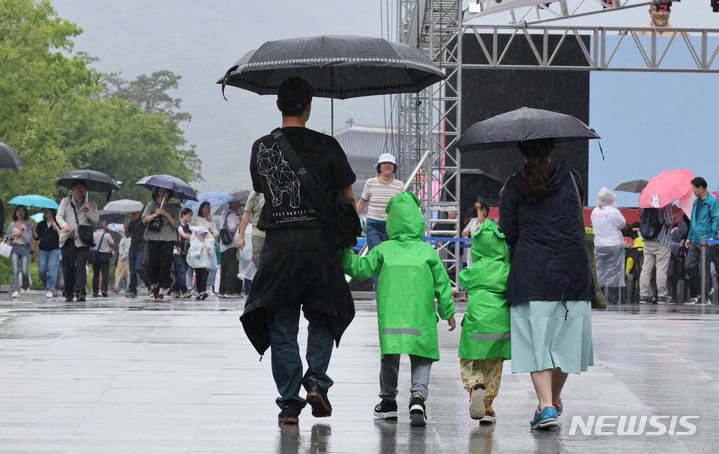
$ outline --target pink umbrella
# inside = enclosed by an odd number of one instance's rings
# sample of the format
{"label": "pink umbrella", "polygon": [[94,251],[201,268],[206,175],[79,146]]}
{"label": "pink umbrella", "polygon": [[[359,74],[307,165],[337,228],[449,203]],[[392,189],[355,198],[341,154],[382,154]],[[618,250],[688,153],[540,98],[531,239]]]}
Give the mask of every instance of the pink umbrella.
{"label": "pink umbrella", "polygon": [[665,171],[655,177],[650,179],[647,185],[640,194],[639,203],[640,208],[661,208],[687,195],[691,190],[691,181],[694,177],[693,172],[685,169],[673,170]]}

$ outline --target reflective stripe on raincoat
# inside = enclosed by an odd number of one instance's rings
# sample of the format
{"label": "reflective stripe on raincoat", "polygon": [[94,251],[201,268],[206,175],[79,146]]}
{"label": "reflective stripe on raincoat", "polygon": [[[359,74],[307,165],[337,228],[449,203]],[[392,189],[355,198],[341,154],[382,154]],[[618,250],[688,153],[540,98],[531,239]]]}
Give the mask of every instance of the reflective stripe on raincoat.
{"label": "reflective stripe on raincoat", "polygon": [[471,254],[474,263],[461,271],[458,279],[468,292],[468,304],[462,323],[462,329],[458,357],[465,359],[486,359],[498,357],[511,360],[510,313],[506,297],[507,280],[510,268],[509,259],[509,251],[503,234],[492,220],[485,220],[473,235]]}
{"label": "reflective stripe on raincoat", "polygon": [[[442,320],[450,319],[455,313],[454,303],[451,299],[451,285],[447,272],[436,251],[423,240],[425,220],[419,209],[419,201],[414,194],[404,192],[390,199],[386,207],[388,215],[387,232],[390,239],[373,248],[367,256],[360,258],[349,249],[343,251],[342,259],[345,273],[357,279],[367,279],[379,273],[377,293],[378,324],[382,358],[387,354],[409,354],[439,360],[439,351],[437,331],[437,310]],[[435,298],[439,301],[435,307]]]}

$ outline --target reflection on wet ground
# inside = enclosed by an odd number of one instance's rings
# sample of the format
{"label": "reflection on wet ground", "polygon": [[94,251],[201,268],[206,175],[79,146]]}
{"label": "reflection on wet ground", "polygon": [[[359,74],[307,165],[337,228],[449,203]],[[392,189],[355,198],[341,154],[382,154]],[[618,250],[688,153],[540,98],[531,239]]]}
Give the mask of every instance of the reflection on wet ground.
{"label": "reflection on wet ground", "polygon": [[[269,358],[261,359],[247,342],[238,320],[244,300],[171,300],[161,303],[119,297],[101,298],[70,304],[32,294],[15,300],[0,295],[0,452],[269,452],[292,453],[350,452],[473,453],[508,452],[712,452],[719,441],[717,426],[719,355],[717,345],[719,310],[716,306],[614,306],[594,314],[595,366],[586,374],[570,377],[563,398],[565,406],[558,431],[533,433],[528,426],[536,401],[528,374],[511,375],[511,364],[506,365],[496,409],[498,424],[482,427],[468,417],[468,396],[461,386],[456,355],[459,332],[450,333],[440,324],[441,360],[433,366],[428,405],[429,424],[425,429],[408,426],[409,364],[404,358],[400,375],[399,422],[374,421],[371,408],[377,403],[379,356],[373,301],[357,302],[357,316],[334,354],[329,373],[336,382],[329,394],[335,412],[331,418],[315,419],[307,409],[300,417],[300,426],[278,426]],[[697,416],[695,435],[618,435],[611,428],[619,416]],[[573,416],[584,422],[604,416],[606,435],[597,434],[596,427],[571,430]],[[305,327],[303,323],[300,337],[304,346]]]}

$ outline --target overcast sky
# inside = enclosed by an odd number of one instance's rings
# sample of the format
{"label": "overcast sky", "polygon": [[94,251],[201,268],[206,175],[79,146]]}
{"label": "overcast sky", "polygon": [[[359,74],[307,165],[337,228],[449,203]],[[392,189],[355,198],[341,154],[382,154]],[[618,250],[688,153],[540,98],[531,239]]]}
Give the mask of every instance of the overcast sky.
{"label": "overcast sky", "polygon": [[[59,15],[81,26],[85,32],[76,39],[76,49],[102,59],[93,66],[104,72],[121,72],[127,79],[167,68],[183,76],[177,96],[184,100],[182,109],[192,114],[192,122],[183,124],[189,142],[197,145],[206,181],[199,186],[202,191],[249,188],[249,149],[254,140],[277,126],[280,119],[272,97],[261,96],[231,87],[226,90],[229,103],[223,100],[215,81],[246,52],[268,40],[323,34],[347,34],[381,36],[380,1],[317,0],[264,2],[207,0],[200,2],[188,0],[52,0]],[[718,75],[604,72],[591,74],[590,124],[602,135],[606,160],[602,162],[595,144],[590,149],[590,201],[594,200],[601,185],[612,187],[625,180],[650,177],[667,168],[688,168],[705,177],[714,189],[719,183],[715,116],[719,104]],[[383,96],[335,102],[335,128],[351,117],[359,124],[383,126],[384,120]],[[712,13],[707,0],[684,0],[674,4],[671,22],[674,26],[719,28],[719,14]],[[629,10],[598,15],[578,21],[583,25],[608,25],[639,26],[649,22],[646,7]],[[321,131],[330,131],[329,100],[319,99],[313,103],[313,115],[308,126]],[[619,194],[621,204],[636,204],[636,195]],[[505,24],[509,17],[499,15],[491,21]],[[683,58],[680,52],[667,58]]]}

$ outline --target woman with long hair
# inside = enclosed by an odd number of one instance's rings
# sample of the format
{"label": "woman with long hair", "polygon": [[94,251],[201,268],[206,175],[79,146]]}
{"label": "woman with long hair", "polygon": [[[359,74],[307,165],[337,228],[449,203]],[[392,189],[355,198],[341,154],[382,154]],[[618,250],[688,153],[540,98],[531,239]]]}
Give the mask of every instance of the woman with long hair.
{"label": "woman with long hair", "polygon": [[[27,219],[27,209],[21,205],[17,205],[12,216],[13,221],[8,227],[6,234],[6,241],[12,244],[11,260],[12,262],[12,282],[13,290],[12,297],[17,298],[22,290],[24,293],[29,287],[29,274],[28,267],[29,261],[30,247],[33,241],[33,226]],[[18,276],[19,272],[22,274],[22,288]]]}
{"label": "woman with long hair", "polygon": [[595,295],[591,264],[586,247],[583,221],[579,215],[583,196],[581,179],[577,171],[564,162],[553,162],[550,155],[554,150],[554,139],[540,139],[518,143],[524,162],[521,171],[508,179],[501,193],[500,210],[500,224],[510,246],[512,258],[510,272],[507,283],[507,300],[511,307],[512,373],[529,372],[538,398],[538,405],[530,424],[534,430],[558,426],[557,419],[563,409],[561,393],[569,373],[582,373],[593,363],[593,354],[591,328],[591,301]]}

